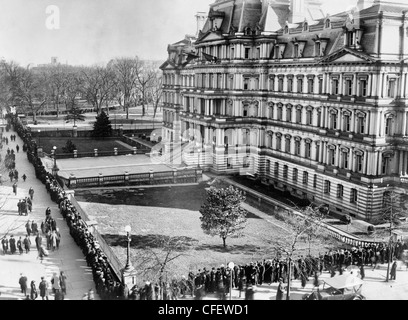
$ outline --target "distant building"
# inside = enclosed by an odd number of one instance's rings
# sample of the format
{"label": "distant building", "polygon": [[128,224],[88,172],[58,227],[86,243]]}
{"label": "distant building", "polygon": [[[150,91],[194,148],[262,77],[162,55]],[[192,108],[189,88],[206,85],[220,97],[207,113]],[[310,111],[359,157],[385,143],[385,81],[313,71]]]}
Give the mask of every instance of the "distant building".
{"label": "distant building", "polygon": [[388,192],[407,193],[407,184],[402,183],[408,171],[408,129],[407,125],[408,71],[408,48],[408,4],[402,0],[357,0],[355,9],[329,16],[320,11],[320,0],[217,0],[210,7],[207,19],[196,39],[186,38],[168,47],[169,58],[161,67],[164,79],[163,138],[166,153],[171,153],[177,145],[193,141],[195,147],[183,154],[183,161],[189,165],[197,165],[220,174],[244,174],[259,178],[265,184],[319,204],[326,204],[333,213],[346,214],[370,221],[375,219],[383,212]]}

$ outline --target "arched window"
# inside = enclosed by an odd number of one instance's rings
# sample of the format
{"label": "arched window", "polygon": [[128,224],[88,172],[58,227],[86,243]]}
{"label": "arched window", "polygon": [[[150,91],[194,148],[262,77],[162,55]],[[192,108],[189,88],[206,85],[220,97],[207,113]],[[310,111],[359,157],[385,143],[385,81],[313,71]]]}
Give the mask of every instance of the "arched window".
{"label": "arched window", "polygon": [[330,19],[326,19],[324,24],[324,28],[326,29],[331,28],[331,23]]}
{"label": "arched window", "polygon": [[304,22],[303,26],[303,30],[304,32],[309,30],[309,27],[307,22]]}

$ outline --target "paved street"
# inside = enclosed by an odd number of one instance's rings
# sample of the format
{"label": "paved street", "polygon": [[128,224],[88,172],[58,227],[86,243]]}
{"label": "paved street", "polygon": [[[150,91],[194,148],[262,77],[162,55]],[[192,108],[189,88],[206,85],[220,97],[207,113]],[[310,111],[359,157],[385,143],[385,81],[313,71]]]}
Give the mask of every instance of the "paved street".
{"label": "paved street", "polygon": [[[64,271],[67,277],[67,300],[78,300],[91,288],[96,291],[92,277],[92,270],[88,267],[80,249],[70,235],[68,227],[60,214],[56,204],[52,202],[43,184],[35,178],[34,167],[28,162],[26,153],[22,151],[23,141],[16,135],[16,142],[11,142],[1,150],[3,160],[8,147],[15,149],[17,143],[20,147],[20,152],[16,154],[16,168],[19,173],[17,196],[13,192],[11,183],[6,172],[2,173],[2,184],[0,188],[0,235],[1,239],[7,231],[9,236],[13,234],[17,241],[20,236],[24,238],[26,234],[25,225],[28,219],[36,221],[39,227],[45,218],[45,209],[49,206],[52,210],[52,216],[56,221],[61,234],[61,241],[59,250],[53,252],[41,262],[37,257],[37,252],[35,244],[35,237],[31,235],[31,249],[29,253],[6,255],[0,254],[0,299],[24,299],[23,295],[20,291],[18,280],[22,272],[28,277],[28,286],[32,279],[36,281],[37,287],[43,275],[49,282],[54,272]],[[33,211],[26,216],[19,216],[17,209],[18,200],[28,195],[28,190],[31,186],[34,188]],[[20,177],[25,173],[28,177],[25,183]],[[16,132],[11,131],[4,134],[9,137]],[[94,299],[98,299],[96,293]],[[44,244],[46,239],[42,239]]]}

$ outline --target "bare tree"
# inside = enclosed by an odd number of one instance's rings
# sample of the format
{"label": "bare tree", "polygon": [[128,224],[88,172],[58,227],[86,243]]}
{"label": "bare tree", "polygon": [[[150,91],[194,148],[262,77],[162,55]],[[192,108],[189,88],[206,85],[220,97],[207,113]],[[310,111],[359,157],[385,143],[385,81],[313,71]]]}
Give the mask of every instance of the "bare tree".
{"label": "bare tree", "polygon": [[160,297],[163,298],[163,288],[165,281],[165,275],[169,272],[172,263],[179,258],[186,255],[185,250],[188,245],[188,240],[183,237],[175,236],[159,236],[145,245],[144,252],[138,256],[136,269],[140,270],[142,276],[155,282],[160,284]]}
{"label": "bare tree", "polygon": [[131,102],[132,97],[135,91],[138,82],[139,62],[139,57],[133,58],[118,58],[111,61],[108,65],[108,67],[111,66],[115,72],[117,81],[117,85],[118,91],[121,97],[120,104],[123,98],[123,106],[126,113],[126,119],[129,119],[129,110]]}
{"label": "bare tree", "polygon": [[82,73],[84,77],[84,84],[83,89],[86,97],[89,102],[93,105],[96,110],[97,114],[99,114],[102,108],[103,103],[105,102],[108,110],[108,102],[112,95],[112,91],[117,85],[114,72],[112,68],[108,67],[94,66],[95,67],[86,68]]}
{"label": "bare tree", "polygon": [[157,76],[157,71],[154,70],[152,65],[144,61],[138,60],[137,63],[137,90],[141,99],[142,109],[142,116],[145,116],[146,112],[146,104],[152,99],[149,96],[153,83]]}
{"label": "bare tree", "polygon": [[316,234],[322,226],[322,221],[324,217],[319,208],[314,207],[313,205],[309,205],[308,207],[292,211],[284,221],[285,229],[289,233],[284,237],[275,240],[274,246],[275,252],[286,259],[288,264],[287,289],[286,299],[290,300],[290,289],[291,277],[292,261],[296,256],[299,249],[302,238],[311,234],[312,233]]}
{"label": "bare tree", "polygon": [[153,109],[154,115],[153,113],[153,118],[155,118],[157,111],[157,110],[161,103],[163,90],[162,76],[160,72],[156,72],[152,78],[150,88],[149,88],[151,100],[153,105]]}

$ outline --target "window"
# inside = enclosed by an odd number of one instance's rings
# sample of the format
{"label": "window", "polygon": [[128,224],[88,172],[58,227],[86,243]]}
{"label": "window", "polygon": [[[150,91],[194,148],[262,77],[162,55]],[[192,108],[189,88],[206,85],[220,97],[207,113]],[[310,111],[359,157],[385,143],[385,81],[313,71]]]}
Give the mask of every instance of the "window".
{"label": "window", "polygon": [[388,85],[388,89],[387,96],[393,98],[395,98],[395,93],[396,83],[395,79],[391,79],[393,80],[389,80]]}
{"label": "window", "polygon": [[308,93],[310,94],[314,93],[314,80],[313,78],[309,78],[308,81]]}
{"label": "window", "polygon": [[331,23],[329,19],[328,18],[325,22],[325,26],[326,30],[327,28],[331,28]]}
{"label": "window", "polygon": [[250,48],[245,48],[245,52],[244,53],[245,55],[245,59],[249,59],[250,55]]}
{"label": "window", "polygon": [[313,188],[317,188],[317,176],[318,175],[314,174],[313,181]]}
{"label": "window", "polygon": [[281,151],[281,136],[277,136],[276,141],[276,150]]}
{"label": "window", "polygon": [[339,184],[337,186],[337,197],[339,198],[343,198],[344,190],[344,189],[343,185]]}
{"label": "window", "polygon": [[293,170],[293,174],[292,177],[294,182],[297,182],[298,178],[298,169],[294,168]]}
{"label": "window", "polygon": [[347,151],[342,151],[341,156],[341,166],[343,169],[347,169],[348,168],[348,164],[349,154]]}
{"label": "window", "polygon": [[286,165],[284,165],[283,170],[283,177],[286,178],[288,177],[288,166]]}
{"label": "window", "polygon": [[286,112],[286,120],[287,122],[291,122],[292,120],[292,109],[291,107],[287,107]]}
{"label": "window", "polygon": [[243,111],[243,116],[246,117],[249,115],[249,107],[248,106],[244,106]]}
{"label": "window", "polygon": [[274,89],[274,78],[269,78],[269,91],[272,91],[273,93]]}
{"label": "window", "polygon": [[335,113],[331,113],[330,116],[330,129],[337,130],[337,114]]}
{"label": "window", "polygon": [[345,95],[350,95],[348,96],[352,95],[352,93],[353,81],[350,79],[346,79],[345,84]]}
{"label": "window", "polygon": [[389,169],[390,157],[388,156],[383,156],[382,163],[382,174],[385,175],[389,173]]}
{"label": "window", "polygon": [[318,89],[319,94],[323,94],[323,78],[319,78],[318,83],[319,88]]}
{"label": "window", "polygon": [[339,80],[337,79],[333,79],[332,82],[332,93],[333,95],[337,95],[339,91]]}
{"label": "window", "polygon": [[302,78],[298,78],[297,81],[297,91],[298,93],[302,93],[303,91],[303,80]]}
{"label": "window", "polygon": [[343,117],[343,131],[349,132],[350,130],[350,115],[346,114],[344,114]]}
{"label": "window", "polygon": [[297,110],[296,108],[296,123],[301,124],[302,122],[302,109],[298,108]]}
{"label": "window", "polygon": [[287,83],[287,92],[292,92],[293,90],[293,80],[292,78],[288,78]]}
{"label": "window", "polygon": [[277,176],[279,175],[279,164],[280,163],[276,162],[274,164],[274,175]]}
{"label": "window", "polygon": [[362,134],[364,134],[365,126],[365,118],[363,116],[359,116],[357,120],[357,133]]}
{"label": "window", "polygon": [[283,118],[283,109],[282,107],[278,107],[277,110],[277,114],[278,112],[277,116],[278,120],[281,120],[282,122]]}
{"label": "window", "polygon": [[298,58],[299,54],[299,46],[298,44],[294,44],[293,49],[293,58],[296,58],[294,59]]}
{"label": "window", "polygon": [[235,52],[234,47],[231,47],[230,52],[230,59],[234,59],[235,57]]}
{"label": "window", "polygon": [[308,183],[308,172],[304,171],[303,174],[303,184],[307,185]]}
{"label": "window", "polygon": [[335,164],[335,157],[336,153],[334,149],[329,149],[329,165],[330,165],[334,166]]}
{"label": "window", "polygon": [[312,110],[307,110],[306,113],[306,124],[308,125],[312,125],[312,119],[313,121],[312,114]]}
{"label": "window", "polygon": [[359,95],[363,97],[366,97],[367,95],[367,80],[363,79],[360,80],[359,91]]}
{"label": "window", "polygon": [[266,162],[266,174],[270,175],[268,174],[270,174],[271,166],[271,162],[272,161],[268,160]]}
{"label": "window", "polygon": [[288,137],[286,137],[285,142],[285,151],[286,153],[290,153],[291,149],[290,151],[291,147],[290,149],[291,139]]}
{"label": "window", "polygon": [[330,194],[330,192],[331,182],[329,180],[325,180],[324,189],[324,193],[326,194]]}
{"label": "window", "polygon": [[351,203],[355,203],[357,202],[358,198],[357,190],[355,189],[351,189],[350,200]]}
{"label": "window", "polygon": [[310,159],[311,157],[311,142],[306,142],[305,145],[305,158]]}
{"label": "window", "polygon": [[350,46],[354,46],[355,44],[355,32],[351,31],[349,31],[346,33],[347,41],[347,45]]}
{"label": "window", "polygon": [[385,128],[385,134],[386,136],[390,136],[392,135],[391,131],[392,133],[392,119],[393,118],[389,117],[387,119],[386,117]]}
{"label": "window", "polygon": [[273,119],[273,107],[268,107],[268,117],[269,119]]}
{"label": "window", "polygon": [[278,83],[278,90],[279,92],[283,92],[283,83],[284,79],[283,78],[279,78]]}
{"label": "window", "polygon": [[306,22],[304,22],[303,27],[303,31],[308,31],[308,23]]}
{"label": "window", "polygon": [[356,170],[357,172],[361,172],[363,167],[363,155],[359,154],[357,154],[356,157]]}
{"label": "window", "polygon": [[300,156],[301,142],[297,140],[295,142],[295,155]]}
{"label": "window", "polygon": [[244,78],[244,90],[248,90],[249,88],[249,79],[248,78]]}
{"label": "window", "polygon": [[266,139],[267,137],[266,145],[268,148],[272,148],[272,133],[268,133]]}

